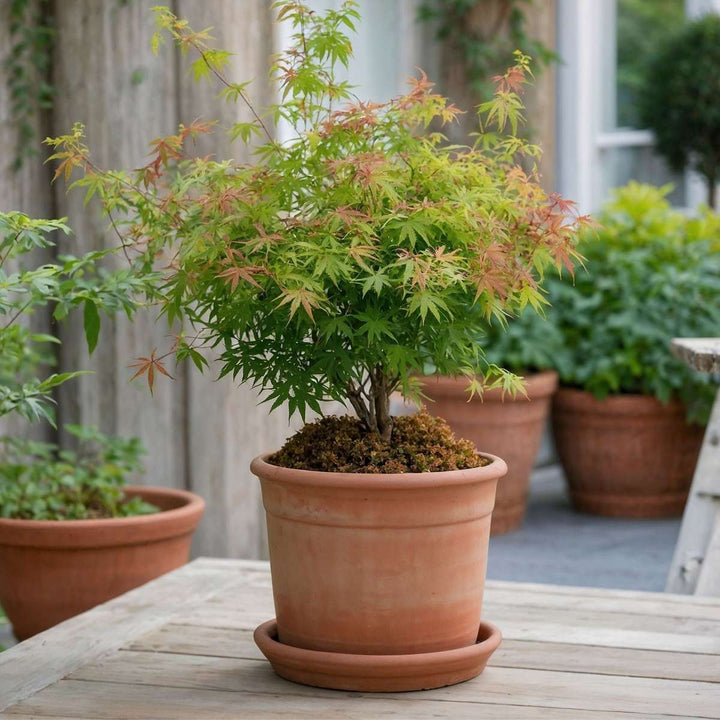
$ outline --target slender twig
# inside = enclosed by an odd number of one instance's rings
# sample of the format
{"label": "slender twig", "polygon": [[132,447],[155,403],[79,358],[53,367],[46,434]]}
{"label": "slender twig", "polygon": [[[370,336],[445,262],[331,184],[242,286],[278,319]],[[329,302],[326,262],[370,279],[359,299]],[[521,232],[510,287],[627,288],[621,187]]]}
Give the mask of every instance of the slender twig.
{"label": "slender twig", "polygon": [[6,252],[0,260],[0,270],[3,266],[10,254],[14,245],[17,241],[22,231],[19,229],[15,236],[9,244]]}
{"label": "slender twig", "polygon": [[[270,142],[275,145],[277,144],[275,140],[266,125],[253,106],[243,91],[238,91],[239,95],[255,119],[259,124]],[[195,42],[191,41],[191,44],[200,55],[208,68],[222,84],[229,88],[236,88],[219,72],[218,72],[208,60],[205,51]]]}
{"label": "slender twig", "polygon": [[13,314],[2,328],[4,330],[10,327],[19,316],[24,313],[24,312],[33,302],[32,297],[30,300],[19,308],[16,313]]}

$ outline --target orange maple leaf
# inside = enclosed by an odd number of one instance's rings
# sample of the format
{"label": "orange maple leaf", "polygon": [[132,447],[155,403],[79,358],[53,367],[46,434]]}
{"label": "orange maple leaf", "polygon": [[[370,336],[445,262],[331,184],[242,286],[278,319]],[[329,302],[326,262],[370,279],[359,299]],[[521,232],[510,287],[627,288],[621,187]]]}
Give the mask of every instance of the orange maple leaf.
{"label": "orange maple leaf", "polygon": [[166,370],[162,362],[162,358],[156,358],[157,349],[153,349],[148,357],[140,357],[136,358],[137,362],[129,365],[130,368],[138,368],[136,373],[131,377],[131,381],[146,373],[148,385],[151,395],[153,394],[153,390],[155,378],[155,373],[157,372],[171,379],[175,378]]}

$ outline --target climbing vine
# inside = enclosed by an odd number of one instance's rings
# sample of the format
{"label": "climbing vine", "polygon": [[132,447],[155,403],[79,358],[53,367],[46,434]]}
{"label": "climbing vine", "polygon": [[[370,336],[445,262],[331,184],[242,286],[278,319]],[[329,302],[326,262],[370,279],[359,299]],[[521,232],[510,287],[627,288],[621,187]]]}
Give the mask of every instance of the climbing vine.
{"label": "climbing vine", "polygon": [[[437,39],[447,43],[457,51],[464,64],[467,81],[479,100],[486,101],[491,98],[494,90],[493,77],[502,73],[503,69],[513,64],[513,54],[516,49],[533,58],[536,71],[560,59],[557,54],[527,32],[525,12],[527,6],[532,4],[532,0],[425,0],[420,7],[419,16],[421,20],[435,22]],[[480,28],[473,20],[474,14],[481,12],[485,20]]]}
{"label": "climbing vine", "polygon": [[14,170],[19,170],[26,159],[39,154],[40,138],[35,123],[38,114],[52,106],[54,90],[49,78],[54,36],[54,29],[49,0],[11,0],[8,9],[8,23],[10,39],[10,47],[2,65],[9,96],[10,117],[16,129],[16,141],[11,163]]}

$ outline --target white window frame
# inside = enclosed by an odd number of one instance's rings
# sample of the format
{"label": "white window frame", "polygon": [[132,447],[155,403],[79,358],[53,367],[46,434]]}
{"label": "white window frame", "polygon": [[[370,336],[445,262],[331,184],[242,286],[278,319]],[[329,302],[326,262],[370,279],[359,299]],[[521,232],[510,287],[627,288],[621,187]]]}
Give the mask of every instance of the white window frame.
{"label": "white window frame", "polygon": [[[597,211],[605,200],[600,179],[602,154],[612,149],[650,147],[655,142],[650,130],[621,129],[604,132],[602,118],[615,115],[615,107],[608,107],[607,97],[614,97],[615,73],[615,0],[557,0],[557,44],[561,61],[558,74],[558,123],[557,127],[558,169],[558,190],[578,203],[579,210],[584,213]],[[686,177],[686,204],[693,209],[705,199],[704,182],[691,172]],[[685,0],[686,16],[696,17],[710,11],[720,11],[720,0]],[[608,83],[614,89],[607,93]]]}

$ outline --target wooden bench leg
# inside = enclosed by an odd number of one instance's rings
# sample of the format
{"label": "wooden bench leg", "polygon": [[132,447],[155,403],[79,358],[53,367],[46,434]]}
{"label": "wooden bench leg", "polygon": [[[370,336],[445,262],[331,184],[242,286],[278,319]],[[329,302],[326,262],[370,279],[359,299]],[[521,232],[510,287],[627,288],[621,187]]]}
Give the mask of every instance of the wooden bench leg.
{"label": "wooden bench leg", "polygon": [[718,391],[713,407],[710,420],[706,430],[702,447],[682,521],[681,529],[666,585],[666,592],[690,594],[697,592],[709,595],[720,595],[720,446],[720,391]]}

